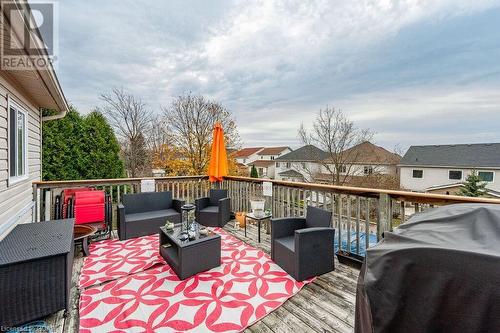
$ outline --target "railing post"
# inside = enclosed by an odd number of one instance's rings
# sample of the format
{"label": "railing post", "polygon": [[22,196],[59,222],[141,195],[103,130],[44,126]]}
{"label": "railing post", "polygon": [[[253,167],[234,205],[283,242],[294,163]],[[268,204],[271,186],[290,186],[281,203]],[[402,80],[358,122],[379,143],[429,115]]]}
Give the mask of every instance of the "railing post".
{"label": "railing post", "polygon": [[377,228],[377,240],[380,241],[384,232],[390,230],[391,226],[391,218],[390,214],[391,206],[391,199],[389,195],[385,193],[380,193],[378,203],[379,201],[379,210]]}
{"label": "railing post", "polygon": [[44,204],[45,202],[44,217],[44,221],[50,221],[51,219],[52,201],[52,190],[49,190],[45,192],[45,197]]}
{"label": "railing post", "polygon": [[33,219],[31,220],[34,222],[40,222],[40,190],[36,184],[33,184],[33,200],[35,204],[34,205]]}

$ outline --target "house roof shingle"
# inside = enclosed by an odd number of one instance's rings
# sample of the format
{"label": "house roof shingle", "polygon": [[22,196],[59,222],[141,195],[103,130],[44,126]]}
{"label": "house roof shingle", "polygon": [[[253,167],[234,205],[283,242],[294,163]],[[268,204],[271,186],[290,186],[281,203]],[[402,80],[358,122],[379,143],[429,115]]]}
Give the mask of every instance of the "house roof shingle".
{"label": "house roof shingle", "polygon": [[263,147],[248,147],[250,148],[245,148],[241,149],[234,153],[234,157],[237,158],[247,157],[259,151],[265,148]]}
{"label": "house roof shingle", "polygon": [[258,152],[258,155],[276,155],[287,149],[291,149],[288,147],[267,147],[262,150],[263,151]]}
{"label": "house roof shingle", "polygon": [[500,168],[500,143],[488,143],[484,144],[465,144],[441,145],[411,146],[401,160],[400,165],[423,166],[442,166],[465,167],[475,168],[480,167],[491,167]]}
{"label": "house roof shingle", "polygon": [[[345,186],[349,186],[367,188],[383,189],[400,190],[399,179],[393,175],[385,174],[373,174],[369,175],[351,175],[347,176],[343,185]],[[315,175],[314,180],[319,183],[323,183],[330,184],[332,181],[332,175],[327,173],[320,173]]]}
{"label": "house roof shingle", "polygon": [[368,141],[366,141],[357,145],[345,150],[342,154],[345,154],[345,163],[350,164],[375,164],[396,165],[400,162],[401,158],[399,155],[391,152],[382,147],[376,145]]}
{"label": "house roof shingle", "polygon": [[279,161],[318,161],[323,160],[327,157],[327,153],[317,147],[313,145],[307,145],[300,148],[289,153],[279,157],[274,160]]}
{"label": "house roof shingle", "polygon": [[247,164],[250,166],[254,165],[256,167],[267,167],[276,163],[275,162],[274,160],[257,160]]}
{"label": "house roof shingle", "polygon": [[280,172],[279,175],[283,177],[299,178],[303,178],[303,175],[297,171],[295,170],[285,170],[287,171]]}

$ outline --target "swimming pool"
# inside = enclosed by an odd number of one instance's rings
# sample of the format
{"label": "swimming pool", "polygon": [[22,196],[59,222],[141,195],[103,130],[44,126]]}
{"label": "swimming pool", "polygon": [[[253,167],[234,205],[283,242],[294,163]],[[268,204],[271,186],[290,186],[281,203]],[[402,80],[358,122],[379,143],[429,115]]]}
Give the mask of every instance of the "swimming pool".
{"label": "swimming pool", "polygon": [[[359,253],[356,253],[356,232],[351,230],[350,239],[351,237],[350,246],[350,252],[361,256],[365,256],[366,248],[366,242],[365,244],[366,235],[363,231],[359,233]],[[342,231],[341,236],[342,250],[346,251],[348,250],[347,239],[347,231]],[[377,243],[377,236],[373,233],[369,233],[368,239],[369,241],[369,248]],[[334,247],[335,253],[339,252],[338,251],[338,235],[337,232],[335,236]]]}

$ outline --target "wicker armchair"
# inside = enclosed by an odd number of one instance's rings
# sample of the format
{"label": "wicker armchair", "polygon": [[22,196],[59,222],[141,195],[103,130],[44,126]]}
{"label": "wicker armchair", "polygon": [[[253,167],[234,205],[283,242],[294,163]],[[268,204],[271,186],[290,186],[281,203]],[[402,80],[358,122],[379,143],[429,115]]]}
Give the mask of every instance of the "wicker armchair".
{"label": "wicker armchair", "polygon": [[334,241],[335,229],[330,227],[332,215],[331,211],[328,211],[313,207],[307,207],[307,213],[306,218],[280,218],[271,220],[271,254],[272,260],[298,281],[302,281],[311,277],[323,274],[334,270]]}
{"label": "wicker armchair", "polygon": [[227,190],[215,189],[211,189],[210,192],[209,197],[202,198],[195,200],[196,209],[195,214],[197,222],[205,226],[216,227],[223,227],[230,219],[230,197],[229,199]]}

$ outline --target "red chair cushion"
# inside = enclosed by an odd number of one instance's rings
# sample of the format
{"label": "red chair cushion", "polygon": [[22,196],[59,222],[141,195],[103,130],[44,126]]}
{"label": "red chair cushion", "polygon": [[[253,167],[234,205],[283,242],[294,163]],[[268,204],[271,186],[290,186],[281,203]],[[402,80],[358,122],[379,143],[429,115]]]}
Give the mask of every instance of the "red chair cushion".
{"label": "red chair cushion", "polygon": [[78,191],[74,193],[74,202],[75,224],[82,224],[98,222],[103,222],[105,219],[105,195],[104,191]]}
{"label": "red chair cushion", "polygon": [[68,204],[70,199],[74,199],[74,194],[77,192],[84,192],[93,191],[96,189],[86,187],[82,187],[80,188],[74,188],[64,189],[62,193],[63,201],[63,218],[67,218],[67,210]]}

